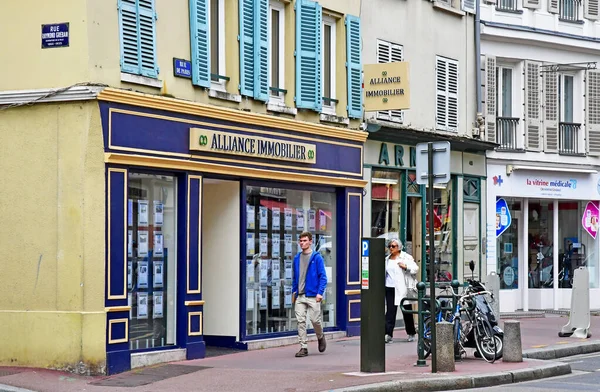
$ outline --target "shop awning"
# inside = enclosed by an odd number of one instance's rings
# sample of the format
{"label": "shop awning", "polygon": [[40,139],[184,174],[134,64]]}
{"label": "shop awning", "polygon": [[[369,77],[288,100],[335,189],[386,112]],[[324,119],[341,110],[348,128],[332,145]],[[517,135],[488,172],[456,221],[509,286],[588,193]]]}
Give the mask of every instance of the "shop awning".
{"label": "shop awning", "polygon": [[369,124],[368,130],[369,134],[368,139],[392,143],[410,145],[415,145],[419,143],[433,141],[450,141],[452,151],[457,151],[475,153],[484,153],[485,151],[492,150],[500,145],[479,139],[469,138],[463,136],[442,134],[425,131],[420,131],[407,128],[393,128],[382,126],[378,129],[379,124]]}

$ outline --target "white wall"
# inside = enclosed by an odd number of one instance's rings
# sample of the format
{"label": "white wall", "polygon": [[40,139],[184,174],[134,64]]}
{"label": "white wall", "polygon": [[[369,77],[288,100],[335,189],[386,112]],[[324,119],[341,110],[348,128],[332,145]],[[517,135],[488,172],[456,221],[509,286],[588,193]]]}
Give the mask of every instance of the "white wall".
{"label": "white wall", "polygon": [[203,318],[205,335],[235,336],[239,341],[240,288],[240,183],[235,181],[205,180],[203,185],[202,256],[202,279],[203,297],[205,301]]}
{"label": "white wall", "polygon": [[526,26],[545,30],[556,31],[562,33],[578,35],[590,37],[600,37],[600,22],[596,22],[583,18],[583,10],[581,9],[580,16],[580,20],[584,20],[584,24],[579,24],[559,21],[558,15],[549,13],[548,11],[548,0],[541,1],[541,8],[534,10],[522,7],[522,0],[517,0],[517,7],[523,11],[523,14],[510,13],[496,10],[496,5],[481,1],[481,20],[518,26]]}
{"label": "white wall", "polygon": [[[409,62],[411,108],[404,113],[404,123],[414,129],[435,130],[435,78],[436,55],[442,56],[459,61],[459,134],[467,134],[474,125],[476,111],[475,78],[474,19],[472,15],[446,11],[427,1],[368,0],[363,2],[361,11],[363,51],[363,64],[377,64],[377,38],[403,46],[404,61]],[[375,113],[367,113],[368,116],[375,116]],[[424,23],[415,23],[415,21],[427,21]]]}

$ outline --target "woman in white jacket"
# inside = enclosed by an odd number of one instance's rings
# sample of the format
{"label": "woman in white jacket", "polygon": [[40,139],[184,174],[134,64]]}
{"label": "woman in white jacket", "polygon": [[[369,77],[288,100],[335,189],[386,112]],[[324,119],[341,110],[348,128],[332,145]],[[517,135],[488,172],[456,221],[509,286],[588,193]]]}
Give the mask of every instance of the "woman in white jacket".
{"label": "woman in white jacket", "polygon": [[[388,245],[390,253],[386,260],[386,277],[385,281],[386,303],[387,308],[385,317],[386,319],[385,340],[386,344],[391,342],[395,325],[398,305],[400,305],[401,300],[407,296],[407,282],[411,282],[418,271],[418,267],[411,255],[402,251],[403,247],[402,243],[396,239],[392,239]],[[404,312],[404,309],[408,310],[413,309],[410,303],[405,305],[402,310],[405,326],[406,333],[408,334],[408,341],[411,342],[415,340],[416,331],[412,314]]]}

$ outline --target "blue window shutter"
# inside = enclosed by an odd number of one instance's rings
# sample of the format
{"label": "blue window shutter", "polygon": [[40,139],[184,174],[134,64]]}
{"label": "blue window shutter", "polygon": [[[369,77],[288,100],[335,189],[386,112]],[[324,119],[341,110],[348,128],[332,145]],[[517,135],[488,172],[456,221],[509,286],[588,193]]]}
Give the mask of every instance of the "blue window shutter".
{"label": "blue window shutter", "polygon": [[254,67],[255,55],[254,44],[255,36],[254,32],[255,16],[255,4],[256,0],[239,0],[239,5],[240,35],[239,39],[240,51],[240,94],[248,96],[254,97]]}
{"label": "blue window shutter", "polygon": [[255,6],[254,41],[254,98],[263,101],[268,101],[269,95],[269,49],[268,28],[269,4],[269,0],[256,0]]}
{"label": "blue window shutter", "polygon": [[139,40],[136,0],[119,0],[118,6],[119,14],[120,51],[121,57],[120,61],[122,72],[140,74],[139,47],[140,49]]}
{"label": "blue window shutter", "polygon": [[210,88],[210,41],[208,25],[208,0],[190,0],[190,19],[192,64],[192,83],[201,87]]}
{"label": "blue window shutter", "polygon": [[347,63],[348,105],[347,109],[349,118],[362,118],[362,108],[363,104],[362,87],[361,35],[360,20],[358,17],[347,15],[346,20]]}
{"label": "blue window shutter", "polygon": [[140,49],[140,70],[142,75],[144,76],[156,78],[158,75],[158,69],[156,59],[156,15],[154,7],[154,0],[138,0],[138,20],[140,43],[139,47]]}
{"label": "blue window shutter", "polygon": [[322,107],[321,84],[321,50],[322,8],[318,3],[307,0],[297,0],[296,6],[296,107],[315,110],[320,112]]}

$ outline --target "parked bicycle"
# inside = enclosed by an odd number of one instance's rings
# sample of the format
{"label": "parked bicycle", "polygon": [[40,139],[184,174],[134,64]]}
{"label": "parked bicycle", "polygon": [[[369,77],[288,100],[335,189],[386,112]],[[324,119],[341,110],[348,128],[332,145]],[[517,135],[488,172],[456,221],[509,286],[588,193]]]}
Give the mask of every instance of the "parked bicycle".
{"label": "parked bicycle", "polygon": [[[471,278],[462,295],[449,288],[456,300],[456,306],[453,311],[449,311],[447,303],[440,302],[440,308],[435,317],[436,323],[445,320],[454,324],[454,343],[455,353],[460,356],[466,355],[465,347],[476,348],[475,357],[480,356],[488,362],[492,363],[497,359],[501,358],[503,353],[503,331],[498,325],[497,318],[486,297],[494,298],[492,293],[488,291],[482,283]],[[431,353],[431,319],[429,315],[424,321],[423,330],[425,358]],[[445,292],[448,292],[448,287],[443,287]],[[470,266],[473,272],[474,266]]]}

